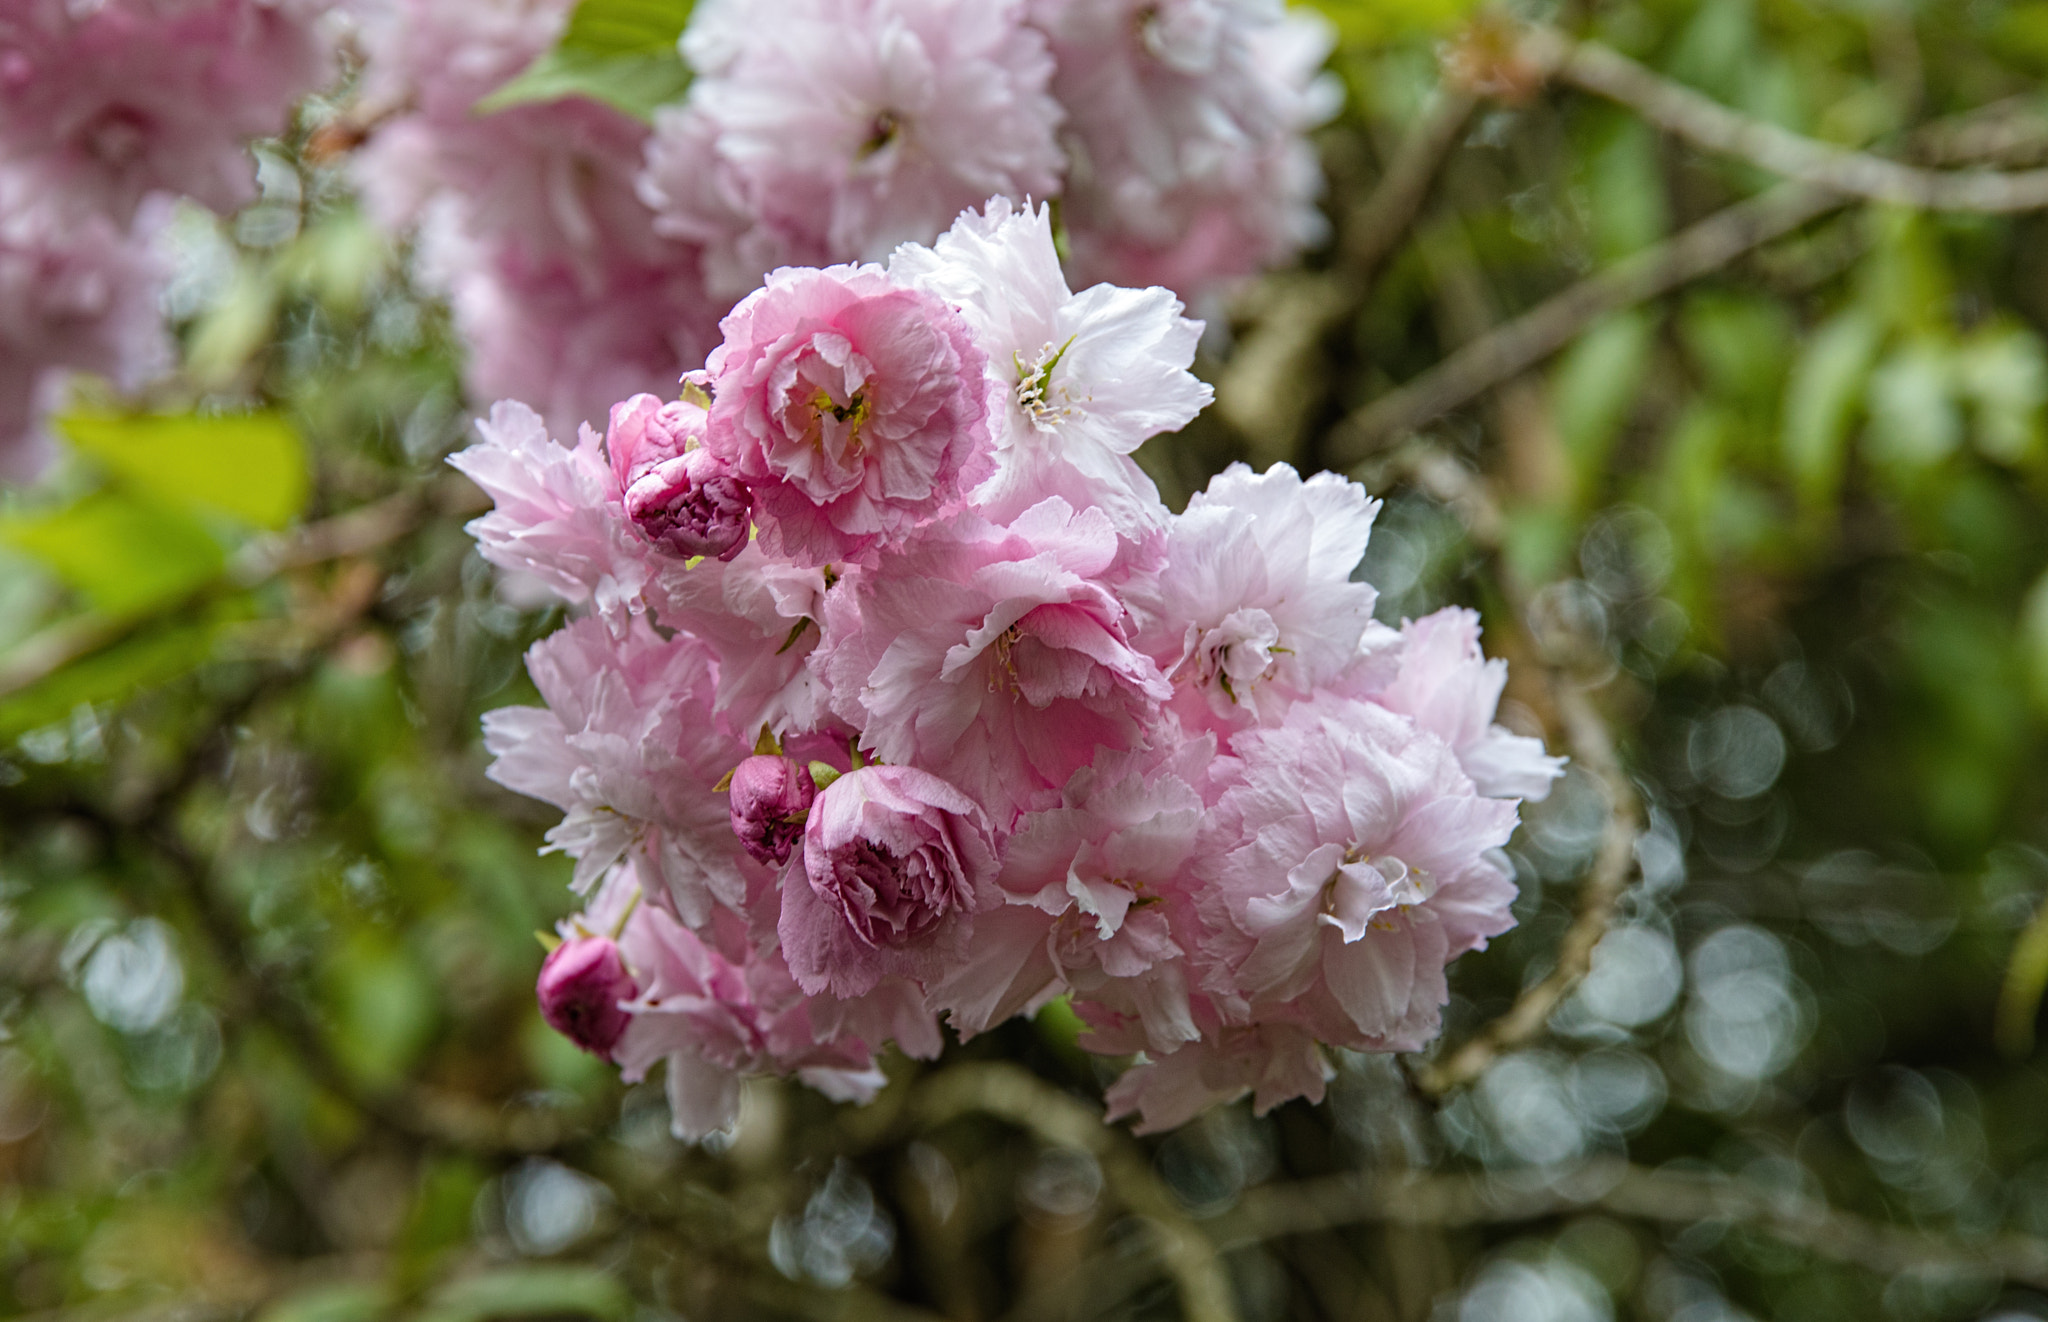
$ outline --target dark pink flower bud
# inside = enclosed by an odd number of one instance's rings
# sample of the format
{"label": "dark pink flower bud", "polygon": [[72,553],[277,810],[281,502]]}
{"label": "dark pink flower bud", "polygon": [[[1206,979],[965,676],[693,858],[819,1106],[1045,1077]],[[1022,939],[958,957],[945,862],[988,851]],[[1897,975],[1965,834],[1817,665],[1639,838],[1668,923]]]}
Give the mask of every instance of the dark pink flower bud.
{"label": "dark pink flower bud", "polygon": [[662,401],[649,394],[638,394],[613,406],[606,439],[607,452],[622,492],[626,513],[650,540],[681,555],[733,557],[746,544],[753,506],[753,493],[723,463],[701,448],[707,414],[702,406],[689,400]]}
{"label": "dark pink flower bud", "polygon": [[639,992],[613,940],[599,936],[579,936],[564,941],[548,954],[539,973],[537,994],[543,1017],[550,1025],[586,1051],[608,1059],[633,1017],[619,1005]]}
{"label": "dark pink flower bud", "polygon": [[807,814],[818,792],[810,770],[790,757],[756,754],[737,765],[730,782],[730,818],[734,830],[747,852],[764,863],[784,864],[804,832]]}
{"label": "dark pink flower bud", "polygon": [[729,560],[746,545],[753,506],[753,494],[724,464],[705,451],[695,450],[652,467],[624,493],[628,514],[650,539],[685,556],[716,556]]}

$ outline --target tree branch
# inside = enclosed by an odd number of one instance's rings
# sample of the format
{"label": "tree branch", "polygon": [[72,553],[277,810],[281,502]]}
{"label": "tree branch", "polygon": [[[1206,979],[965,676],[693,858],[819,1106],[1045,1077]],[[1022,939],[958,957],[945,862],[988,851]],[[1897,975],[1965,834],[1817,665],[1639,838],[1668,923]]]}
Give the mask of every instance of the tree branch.
{"label": "tree branch", "polygon": [[1575,758],[1595,776],[1606,799],[1609,814],[1595,862],[1580,887],[1578,910],[1560,942],[1556,963],[1549,973],[1518,996],[1510,1009],[1446,1057],[1417,1068],[1415,1082],[1425,1092],[1435,1097],[1476,1080],[1501,1054],[1532,1041],[1544,1032],[1550,1015],[1590,969],[1594,949],[1610,927],[1616,907],[1634,871],[1634,846],[1641,829],[1641,807],[1621,768],[1609,730],[1585,692],[1552,672],[1551,685]]}
{"label": "tree branch", "polygon": [[1719,269],[1749,251],[1790,232],[1844,203],[1841,195],[1806,183],[1789,183],[1725,208],[1662,242],[1613,264],[1452,353],[1434,368],[1355,411],[1332,431],[1327,448],[1332,467],[1346,467],[1357,463],[1389,440],[1439,417],[1531,367],[1566,346],[1588,326],[1609,313],[1652,299]]}
{"label": "tree branch", "polygon": [[1523,38],[1525,54],[1564,83],[1624,105],[1657,127],[1709,151],[1741,159],[1764,170],[1846,196],[1925,210],[2013,213],[2048,208],[2048,171],[1928,170],[1815,140],[1739,113],[1596,42],[1576,42],[1551,27],[1533,26]]}
{"label": "tree branch", "polygon": [[932,1075],[921,1083],[909,1109],[922,1130],[931,1128],[968,1113],[985,1113],[1032,1132],[1046,1143],[1087,1151],[1100,1164],[1106,1183],[1131,1212],[1151,1225],[1161,1263],[1174,1280],[1186,1322],[1236,1322],[1235,1299],[1213,1243],[1186,1218],[1143,1154],[1124,1133],[1105,1124],[1100,1112],[1011,1063],[960,1064]]}
{"label": "tree branch", "polygon": [[1215,1225],[1216,1242],[1226,1250],[1276,1237],[1364,1222],[1382,1222],[1447,1228],[1532,1221],[1594,1208],[1627,1218],[1678,1225],[1720,1220],[1749,1225],[1818,1256],[1890,1276],[1915,1268],[1992,1273],[2012,1282],[2048,1289],[2048,1241],[2020,1235],[1967,1242],[1861,1217],[1819,1199],[1715,1173],[1650,1169],[1617,1159],[1599,1159],[1537,1184],[1516,1184],[1488,1175],[1426,1175],[1363,1173],[1254,1188]]}

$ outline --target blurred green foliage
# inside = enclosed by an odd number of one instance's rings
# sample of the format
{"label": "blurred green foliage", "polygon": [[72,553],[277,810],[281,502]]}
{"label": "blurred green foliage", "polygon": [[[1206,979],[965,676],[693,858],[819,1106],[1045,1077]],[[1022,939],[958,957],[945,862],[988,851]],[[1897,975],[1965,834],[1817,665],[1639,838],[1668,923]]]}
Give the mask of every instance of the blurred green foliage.
{"label": "blurred green foliage", "polygon": [[[231,222],[183,213],[173,294],[184,368],[152,398],[121,405],[86,388],[63,424],[73,453],[45,485],[0,496],[0,1314],[344,1322],[375,1318],[1176,1317],[1184,1311],[1159,1248],[1176,1233],[1222,1262],[1236,1316],[1260,1319],[1947,1319],[2048,1316],[2048,1265],[1995,1254],[2048,1236],[2048,1073],[2037,1028],[2048,974],[2048,217],[1907,212],[1849,201],[1665,294],[1584,320],[1562,351],[1377,446],[1355,470],[1386,502],[1366,565],[1387,620],[1470,602],[1514,668],[1506,719],[1564,745],[1558,687],[1590,697],[1613,732],[1646,815],[1635,877],[1587,979],[1535,1042],[1437,1103],[1395,1061],[1345,1056],[1328,1103],[1254,1118],[1241,1103],[1156,1140],[1073,1127],[1113,1071],[1074,1049],[1074,1016],[1060,1003],[925,1066],[892,1059],[893,1086],[865,1111],[761,1082],[736,1132],[694,1149],[669,1139],[658,1081],[631,1088],[544,1028],[530,995],[542,930],[571,906],[565,861],[536,853],[551,814],[482,778],[481,713],[533,697],[518,658],[561,619],[498,581],[459,529],[476,496],[439,464],[468,425],[447,318],[348,198],[343,169],[291,140],[261,146],[263,197]],[[1776,180],[1513,65],[1512,20],[1457,0],[1318,0],[1337,27],[1347,110],[1319,136],[1335,238],[1304,265],[1244,291],[1204,364],[1220,406],[1140,455],[1177,502],[1233,458],[1322,466],[1357,410],[1620,260],[1641,258]],[[1614,0],[1551,16],[1762,122],[1932,168],[2026,169],[2048,161],[2048,5],[1994,1]],[[1609,820],[1583,759],[1516,837],[1520,928],[1456,967],[1445,1041],[1462,1043],[1551,967]],[[659,100],[610,61],[657,64],[687,8],[646,0],[607,29],[587,2],[561,53],[518,86],[520,102],[613,88]],[[1447,92],[1478,91],[1421,204],[1372,270],[1354,265],[1386,165]],[[1628,1170],[1762,1191],[1798,1215],[1615,1194]],[[1338,1216],[1346,1179],[1403,1179]]]}

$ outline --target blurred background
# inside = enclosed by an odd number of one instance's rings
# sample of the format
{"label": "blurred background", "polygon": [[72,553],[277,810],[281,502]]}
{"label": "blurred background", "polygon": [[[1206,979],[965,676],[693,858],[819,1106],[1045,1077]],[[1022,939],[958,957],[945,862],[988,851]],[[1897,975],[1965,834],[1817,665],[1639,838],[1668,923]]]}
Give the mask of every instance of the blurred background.
{"label": "blurred background", "polygon": [[344,1322],[375,1318],[1364,1319],[1505,1322],[2048,1318],[2048,1074],[2037,1032],[2048,973],[2048,186],[2048,5],[2024,0],[1631,0],[1480,11],[1464,0],[1327,0],[1345,106],[1317,135],[1331,239],[1233,296],[1200,361],[1217,404],[1139,454],[1174,506],[1232,459],[1347,471],[1386,501],[1365,566],[1386,621],[1469,603],[1512,668],[1507,720],[1575,760],[1514,841],[1520,927],[1455,968],[1443,1043],[1426,1059],[1343,1055],[1326,1105],[1221,1109],[1173,1134],[1139,1140],[1097,1118],[1115,1064],[1084,1056],[1058,1004],[926,1064],[891,1058],[889,1089],[867,1109],[766,1080],[750,1083],[738,1128],[697,1147],[671,1139],[658,1083],[632,1088],[542,1025],[532,994],[541,930],[572,908],[567,861],[536,854],[553,814],[484,780],[480,713],[534,697],[519,658],[561,616],[505,590],[460,529],[481,498],[442,464],[474,416],[448,314],[354,202],[331,133],[347,92],[303,106],[292,135],[258,145],[260,199],[234,216],[180,211],[169,292],[184,401],[261,411],[202,422],[70,423],[71,456],[37,489],[0,493],[0,1314],[31,1317]]}

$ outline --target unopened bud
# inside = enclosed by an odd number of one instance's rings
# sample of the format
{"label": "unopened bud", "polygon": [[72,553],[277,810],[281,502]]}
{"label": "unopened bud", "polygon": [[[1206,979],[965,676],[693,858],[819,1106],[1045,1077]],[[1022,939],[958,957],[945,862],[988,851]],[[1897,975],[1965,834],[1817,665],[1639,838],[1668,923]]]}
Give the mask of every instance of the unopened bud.
{"label": "unopened bud", "polygon": [[765,863],[784,864],[802,837],[807,814],[818,792],[810,772],[799,761],[783,756],[759,755],[747,758],[735,768],[730,781],[730,818],[734,831],[749,854]]}
{"label": "unopened bud", "polygon": [[614,941],[602,936],[578,936],[564,941],[549,953],[540,970],[536,993],[545,1021],[584,1050],[607,1059],[629,1024],[632,1015],[619,1006],[639,993]]}

